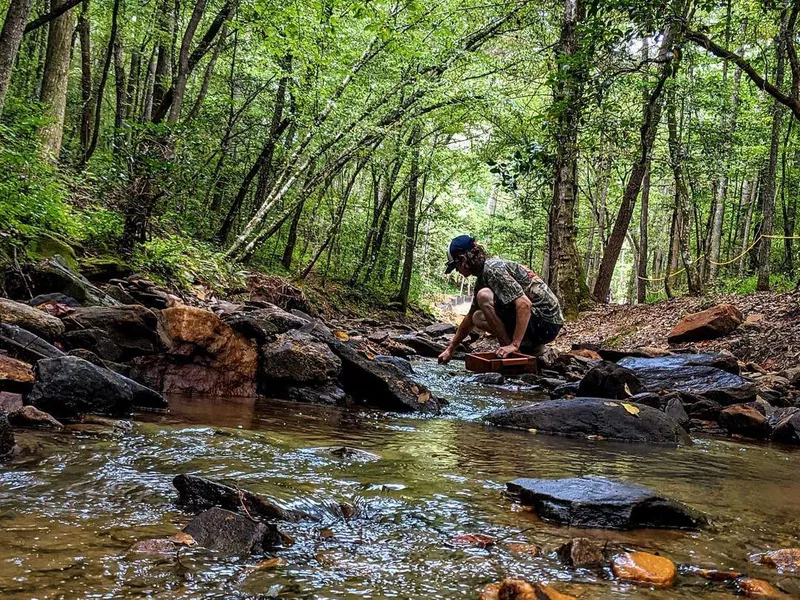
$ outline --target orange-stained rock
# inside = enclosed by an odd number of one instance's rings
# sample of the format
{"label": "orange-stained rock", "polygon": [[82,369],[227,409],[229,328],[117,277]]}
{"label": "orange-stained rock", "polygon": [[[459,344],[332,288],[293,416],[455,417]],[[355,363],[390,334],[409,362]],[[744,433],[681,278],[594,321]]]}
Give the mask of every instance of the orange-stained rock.
{"label": "orange-stained rock", "polygon": [[615,556],[612,561],[612,570],[615,576],[621,579],[661,586],[668,586],[673,583],[677,575],[676,566],[672,561],[664,557],[642,552],[630,552]]}
{"label": "orange-stained rock", "polygon": [[737,581],[738,586],[744,595],[751,598],[786,599],[790,597],[778,590],[766,581],[750,578],[742,578]]}
{"label": "orange-stained rock", "polygon": [[549,586],[537,583],[532,584],[520,579],[509,579],[504,580],[499,584],[490,584],[485,587],[478,599],[479,600],[576,600],[575,597],[561,593]]}
{"label": "orange-stained rock", "polygon": [[672,344],[712,339],[729,334],[743,322],[743,315],[735,306],[728,304],[721,304],[700,312],[691,314],[681,319],[668,335],[668,342]]}
{"label": "orange-stained rock", "polygon": [[146,356],[136,359],[135,363],[141,382],[165,393],[216,396],[254,396],[256,392],[256,379],[258,363],[258,355],[254,344],[241,334],[235,331],[212,312],[189,306],[177,306],[161,311],[164,329],[171,343],[165,355]]}
{"label": "orange-stained rock", "polygon": [[34,377],[31,365],[3,354],[0,354],[0,391],[5,391],[17,393],[28,391],[32,386],[34,381]]}
{"label": "orange-stained rock", "polygon": [[787,548],[768,552],[760,556],[760,561],[764,564],[774,567],[782,571],[795,572],[800,571],[800,548]]}
{"label": "orange-stained rock", "polygon": [[767,418],[753,404],[736,404],[727,407],[720,412],[719,423],[730,433],[760,439],[767,437],[769,430],[767,423]]}
{"label": "orange-stained rock", "polygon": [[602,358],[596,351],[584,348],[580,348],[571,350],[566,354],[573,356],[576,356],[592,360],[602,360]]}

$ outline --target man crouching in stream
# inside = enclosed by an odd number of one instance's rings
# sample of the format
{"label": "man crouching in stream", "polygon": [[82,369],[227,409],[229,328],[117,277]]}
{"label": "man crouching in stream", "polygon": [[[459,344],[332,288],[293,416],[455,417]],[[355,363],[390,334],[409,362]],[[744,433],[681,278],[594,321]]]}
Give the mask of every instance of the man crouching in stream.
{"label": "man crouching in stream", "polygon": [[468,313],[462,321],[449,345],[438,357],[440,364],[449,362],[457,347],[475,327],[495,335],[501,345],[496,354],[501,358],[518,351],[539,356],[544,350],[544,345],[556,338],[563,324],[563,315],[558,301],[555,295],[539,276],[519,263],[495,257],[489,258],[484,248],[469,235],[462,235],[453,239],[447,251],[448,259],[445,273],[450,273],[454,269],[464,277],[476,276],[475,295]]}

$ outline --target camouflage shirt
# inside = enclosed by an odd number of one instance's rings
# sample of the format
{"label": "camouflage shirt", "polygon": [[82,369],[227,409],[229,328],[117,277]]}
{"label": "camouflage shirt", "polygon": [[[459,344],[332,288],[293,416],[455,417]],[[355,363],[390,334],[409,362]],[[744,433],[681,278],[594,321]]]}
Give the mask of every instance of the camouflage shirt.
{"label": "camouflage shirt", "polygon": [[[502,305],[510,305],[518,298],[525,294],[532,302],[532,314],[543,321],[554,324],[563,324],[564,320],[558,300],[555,295],[540,277],[531,270],[516,262],[494,257],[486,260],[483,271],[477,278],[475,286],[475,295],[481,289],[488,287],[495,294],[496,302]],[[477,300],[473,299],[471,313],[478,309]]]}

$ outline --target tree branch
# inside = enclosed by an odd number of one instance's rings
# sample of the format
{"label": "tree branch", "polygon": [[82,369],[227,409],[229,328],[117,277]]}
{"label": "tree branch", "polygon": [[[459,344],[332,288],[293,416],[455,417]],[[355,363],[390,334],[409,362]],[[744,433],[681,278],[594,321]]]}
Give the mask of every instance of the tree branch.
{"label": "tree branch", "polygon": [[33,20],[26,25],[23,35],[31,32],[54,20],[63,14],[81,3],[84,0],[67,0],[67,1],[45,14]]}

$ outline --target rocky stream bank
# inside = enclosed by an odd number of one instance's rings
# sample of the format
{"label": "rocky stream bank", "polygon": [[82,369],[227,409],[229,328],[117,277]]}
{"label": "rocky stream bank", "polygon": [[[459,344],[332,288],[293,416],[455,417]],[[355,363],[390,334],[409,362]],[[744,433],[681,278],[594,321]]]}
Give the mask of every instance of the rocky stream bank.
{"label": "rocky stream bank", "polygon": [[[448,413],[447,393],[432,392],[415,373],[410,359],[436,357],[455,331],[451,323],[434,323],[418,327],[399,322],[319,316],[297,291],[279,306],[255,292],[242,302],[180,297],[140,276],[95,272],[91,281],[54,260],[8,274],[6,288],[14,298],[0,298],[0,453],[12,458],[20,452],[14,438],[31,430],[80,435],[90,427],[127,431],[134,411],[168,411],[170,398],[274,398],[301,406],[309,404],[389,411],[429,417]],[[746,316],[726,304],[688,316],[669,333],[679,352],[652,345],[624,349],[587,343],[542,357],[540,373],[513,376],[491,373],[471,376],[470,382],[487,390],[514,388],[525,400],[482,415],[487,427],[521,431],[526,436],[553,436],[582,439],[590,443],[620,443],[673,447],[692,444],[692,436],[711,435],[756,443],[770,442],[786,453],[800,443],[800,367],[771,371],[726,352],[699,352],[691,344],[729,335],[746,324]],[[202,474],[180,473],[173,479],[178,505],[196,516],[171,538],[141,539],[132,552],[179,557],[184,546],[201,546],[225,555],[270,555],[295,543],[284,524],[358,521],[360,508],[354,503],[336,502],[310,508],[294,507]],[[714,516],[648,489],[611,478],[582,477],[508,480],[507,493],[514,505],[543,521],[570,528],[693,530],[714,527]],[[788,598],[799,591],[795,579],[769,583],[739,572],[669,560],[620,543],[602,546],[566,531],[560,547],[544,549],[479,533],[462,533],[452,538],[452,545],[556,556],[569,569],[591,569],[605,577],[663,588],[704,579],[715,589],[757,597]],[[486,587],[481,598],[581,598],[580,586],[570,584],[571,597],[542,582],[510,579]],[[757,552],[752,560],[786,574],[798,570],[800,550],[789,547]],[[473,335],[461,350],[463,354],[491,342]],[[281,557],[270,557],[257,568],[280,568]],[[363,451],[344,446],[330,451],[351,456]]]}

